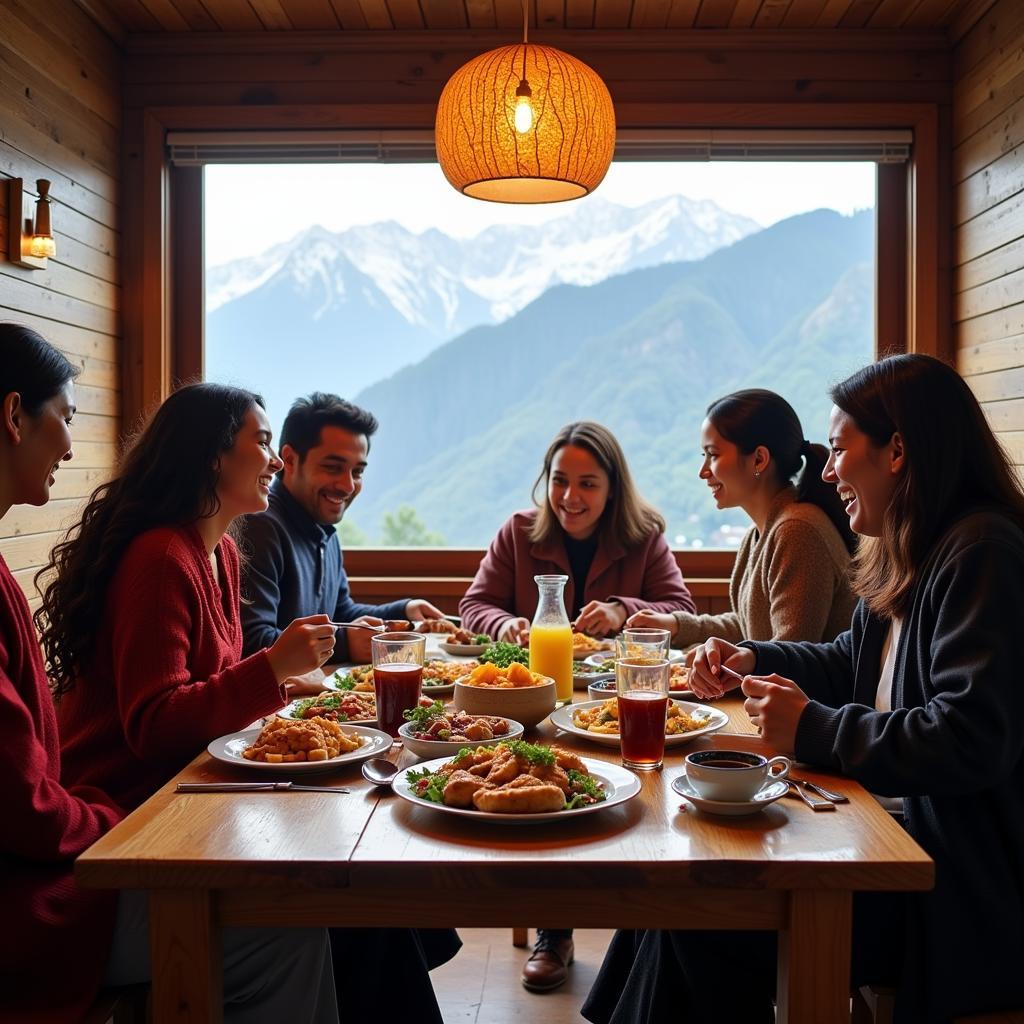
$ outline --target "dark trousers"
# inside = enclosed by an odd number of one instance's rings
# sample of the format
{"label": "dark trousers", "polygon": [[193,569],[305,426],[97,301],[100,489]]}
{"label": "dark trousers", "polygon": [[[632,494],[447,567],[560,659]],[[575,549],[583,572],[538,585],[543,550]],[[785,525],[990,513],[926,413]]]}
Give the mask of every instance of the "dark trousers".
{"label": "dark trousers", "polygon": [[[677,1022],[768,1024],[774,1020],[773,1003],[776,985],[777,935],[773,932],[681,931],[617,931],[581,1013],[592,1024],[666,1024]],[[893,984],[899,977],[905,940],[903,897],[897,894],[856,894],[854,900],[853,956],[851,966],[852,985],[858,986],[869,982]]]}
{"label": "dark trousers", "polygon": [[382,1004],[387,1006],[389,1019],[411,1021],[421,1024],[444,1024],[428,972],[451,959],[463,945],[454,929],[361,928],[357,929],[330,928],[329,932],[335,982],[342,1019],[354,1021],[378,1017]]}

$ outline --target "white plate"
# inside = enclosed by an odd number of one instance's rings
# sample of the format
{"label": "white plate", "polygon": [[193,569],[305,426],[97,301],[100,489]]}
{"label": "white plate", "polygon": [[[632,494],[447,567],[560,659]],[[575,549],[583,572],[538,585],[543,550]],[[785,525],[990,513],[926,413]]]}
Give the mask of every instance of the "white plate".
{"label": "white plate", "polygon": [[433,772],[452,759],[448,757],[426,761],[410,769],[399,772],[392,784],[393,791],[400,797],[417,806],[467,818],[503,824],[530,824],[558,822],[625,803],[639,794],[641,787],[639,778],[632,772],[618,765],[602,761],[582,758],[585,767],[598,783],[603,784],[607,796],[606,801],[567,811],[527,814],[506,814],[451,807],[426,800],[414,794],[406,775],[408,770],[419,771],[426,769]]}
{"label": "white plate", "polygon": [[365,742],[357,749],[325,761],[277,763],[271,763],[248,760],[242,756],[242,751],[253,744],[260,733],[261,729],[252,729],[226,735],[212,741],[207,749],[212,758],[227,764],[254,769],[265,773],[282,775],[326,772],[349,764],[358,763],[372,757],[385,754],[390,750],[393,743],[392,737],[381,731],[362,725],[340,723],[344,732],[357,733],[365,738]]}
{"label": "white plate", "polygon": [[[599,666],[605,661],[610,659],[614,661],[614,652],[601,652],[589,655],[582,659],[585,663],[594,666]],[[671,650],[667,659],[671,665],[684,660],[685,656],[683,652],[675,650]]]}
{"label": "white plate", "polygon": [[477,644],[460,644],[444,641],[438,644],[440,649],[450,655],[458,657],[477,657],[484,651],[485,647],[491,645]]}
{"label": "white plate", "polygon": [[[296,705],[309,698],[299,698],[277,712],[277,717],[288,719],[297,720],[294,712]],[[337,723],[343,728],[347,728],[351,725],[357,725],[375,728],[378,723],[376,718],[371,719],[364,719],[343,721]]]}
{"label": "white plate", "polygon": [[[620,747],[620,736],[616,735],[594,733],[574,724],[572,716],[576,711],[593,708],[601,705],[605,701],[597,700],[566,705],[553,711],[549,720],[559,729],[600,745],[615,747]],[[718,708],[673,699],[672,703],[691,713],[700,713],[709,717],[708,724],[702,728],[685,733],[666,736],[665,747],[678,746],[695,738],[713,733],[723,728],[729,721],[728,716]]]}
{"label": "white plate", "polygon": [[614,641],[604,640],[598,641],[601,645],[600,647],[583,650],[573,647],[573,656],[574,660],[585,660],[597,654],[602,654],[606,657],[614,652],[615,648]]}
{"label": "white plate", "polygon": [[769,782],[748,801],[723,801],[709,800],[698,795],[693,788],[686,775],[682,774],[671,782],[672,789],[701,811],[726,816],[741,816],[755,813],[781,797],[789,790],[788,782],[780,781]]}

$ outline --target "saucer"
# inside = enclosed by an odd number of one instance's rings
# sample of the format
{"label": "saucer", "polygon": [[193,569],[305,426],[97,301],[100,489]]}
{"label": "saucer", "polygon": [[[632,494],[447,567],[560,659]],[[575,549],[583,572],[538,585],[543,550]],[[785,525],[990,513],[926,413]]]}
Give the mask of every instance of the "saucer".
{"label": "saucer", "polygon": [[741,816],[755,813],[781,797],[789,790],[788,783],[780,780],[768,783],[748,801],[722,801],[705,799],[697,794],[685,774],[674,779],[671,784],[671,788],[698,809],[708,813],[727,816]]}

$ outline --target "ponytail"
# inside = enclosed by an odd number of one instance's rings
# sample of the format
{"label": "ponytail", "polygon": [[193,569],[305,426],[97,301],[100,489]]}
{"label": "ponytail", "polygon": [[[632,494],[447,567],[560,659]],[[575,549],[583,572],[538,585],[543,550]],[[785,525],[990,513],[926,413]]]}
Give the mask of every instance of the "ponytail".
{"label": "ponytail", "polygon": [[798,501],[817,505],[828,517],[836,529],[850,553],[854,554],[857,544],[857,537],[850,527],[848,517],[834,485],[825,482],[821,477],[829,456],[828,448],[820,444],[815,444],[805,440],[801,448],[804,464],[795,481]]}

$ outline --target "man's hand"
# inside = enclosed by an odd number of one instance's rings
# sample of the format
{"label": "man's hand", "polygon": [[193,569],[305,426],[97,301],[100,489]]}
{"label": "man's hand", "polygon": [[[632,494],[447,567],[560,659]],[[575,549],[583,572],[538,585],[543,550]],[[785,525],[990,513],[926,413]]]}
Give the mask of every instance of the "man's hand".
{"label": "man's hand", "polygon": [[761,735],[771,747],[783,753],[793,753],[798,723],[809,699],[793,681],[776,674],[763,677],[749,676],[744,679],[741,689],[746,697],[744,708]]}
{"label": "man's hand", "polygon": [[[355,664],[369,663],[372,659],[371,648],[371,640],[374,634],[370,630],[360,629],[346,629],[349,656],[349,660]],[[362,616],[352,621],[373,625],[384,628],[384,622],[379,618],[371,616]]]}
{"label": "man's hand", "polygon": [[412,599],[406,603],[406,618],[411,621],[434,620],[444,618],[444,613],[425,599]]}
{"label": "man's hand", "polygon": [[642,609],[628,618],[625,624],[626,628],[655,628],[668,630],[671,634],[675,634],[676,624],[674,616],[670,613],[661,613],[648,609]]}
{"label": "man's hand", "polygon": [[620,630],[626,620],[626,609],[617,602],[611,602],[591,601],[582,608],[579,615],[573,625],[577,631],[594,637],[603,638]]}

